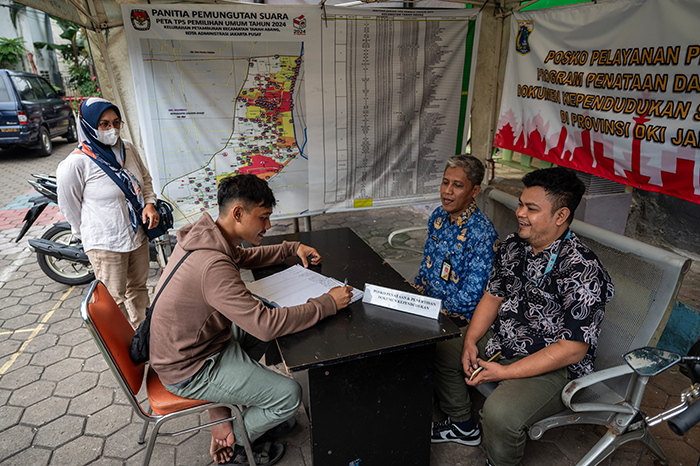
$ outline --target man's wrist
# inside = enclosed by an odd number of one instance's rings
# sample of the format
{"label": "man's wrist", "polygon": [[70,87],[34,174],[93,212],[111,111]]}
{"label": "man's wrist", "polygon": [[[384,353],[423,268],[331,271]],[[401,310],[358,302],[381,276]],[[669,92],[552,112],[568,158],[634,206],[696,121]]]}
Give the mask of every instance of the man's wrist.
{"label": "man's wrist", "polygon": [[476,346],[477,342],[481,339],[480,338],[476,338],[474,335],[470,335],[468,327],[465,335],[464,344],[465,345]]}

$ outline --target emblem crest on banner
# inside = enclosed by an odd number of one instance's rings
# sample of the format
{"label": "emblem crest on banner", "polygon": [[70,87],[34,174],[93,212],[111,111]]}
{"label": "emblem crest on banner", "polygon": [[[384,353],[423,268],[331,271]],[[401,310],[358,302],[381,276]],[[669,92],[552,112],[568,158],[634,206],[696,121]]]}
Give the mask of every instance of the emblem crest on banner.
{"label": "emblem crest on banner", "polygon": [[141,31],[145,31],[149,30],[151,25],[151,21],[147,11],[138,9],[134,9],[131,13],[131,23],[135,30]]}
{"label": "emblem crest on banner", "polygon": [[293,21],[294,35],[304,35],[307,33],[305,32],[306,26],[306,18],[302,14],[301,16],[294,18]]}
{"label": "emblem crest on banner", "polygon": [[515,47],[517,52],[522,55],[526,55],[531,51],[529,44],[529,37],[532,32],[534,28],[534,20],[518,20],[518,31],[515,39],[516,41]]}

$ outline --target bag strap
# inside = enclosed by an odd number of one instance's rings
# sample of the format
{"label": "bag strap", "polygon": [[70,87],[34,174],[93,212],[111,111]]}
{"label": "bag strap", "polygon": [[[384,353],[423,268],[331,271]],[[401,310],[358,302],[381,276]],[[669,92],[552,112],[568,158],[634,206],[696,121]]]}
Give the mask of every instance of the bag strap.
{"label": "bag strap", "polygon": [[104,162],[100,160],[98,156],[92,157],[87,154],[84,154],[95,162],[114,182],[123,192],[127,200],[131,205],[135,213],[140,216],[142,211],[142,207],[134,195],[127,188],[124,181],[118,177],[114,171]]}
{"label": "bag strap", "polygon": [[150,306],[151,309],[153,309],[156,303],[158,298],[163,290],[165,288],[175,272],[189,255],[195,251],[190,250],[180,260],[176,265],[167,278],[158,292],[156,296]]}

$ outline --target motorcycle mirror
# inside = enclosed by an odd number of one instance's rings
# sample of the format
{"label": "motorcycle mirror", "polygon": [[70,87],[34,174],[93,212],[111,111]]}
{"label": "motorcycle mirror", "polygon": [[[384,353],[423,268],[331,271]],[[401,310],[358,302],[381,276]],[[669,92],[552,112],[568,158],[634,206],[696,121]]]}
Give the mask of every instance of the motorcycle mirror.
{"label": "motorcycle mirror", "polygon": [[639,375],[650,377],[657,375],[681,361],[681,356],[680,354],[653,347],[645,347],[631,351],[623,356],[628,365]]}

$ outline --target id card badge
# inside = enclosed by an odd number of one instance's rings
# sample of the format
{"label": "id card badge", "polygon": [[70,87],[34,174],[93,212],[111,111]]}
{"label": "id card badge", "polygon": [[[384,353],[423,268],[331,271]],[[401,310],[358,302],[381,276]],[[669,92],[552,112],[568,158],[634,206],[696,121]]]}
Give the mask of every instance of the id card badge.
{"label": "id card badge", "polygon": [[443,281],[448,282],[449,282],[450,276],[451,274],[452,266],[449,260],[445,259],[444,261],[443,259],[441,270],[440,277]]}

